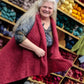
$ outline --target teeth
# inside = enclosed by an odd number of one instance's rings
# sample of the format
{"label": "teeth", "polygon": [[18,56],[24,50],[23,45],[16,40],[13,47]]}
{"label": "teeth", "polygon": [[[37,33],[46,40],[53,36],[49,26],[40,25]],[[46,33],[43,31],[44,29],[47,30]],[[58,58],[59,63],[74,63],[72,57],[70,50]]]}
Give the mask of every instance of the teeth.
{"label": "teeth", "polygon": [[49,12],[45,11],[42,12],[49,14]]}

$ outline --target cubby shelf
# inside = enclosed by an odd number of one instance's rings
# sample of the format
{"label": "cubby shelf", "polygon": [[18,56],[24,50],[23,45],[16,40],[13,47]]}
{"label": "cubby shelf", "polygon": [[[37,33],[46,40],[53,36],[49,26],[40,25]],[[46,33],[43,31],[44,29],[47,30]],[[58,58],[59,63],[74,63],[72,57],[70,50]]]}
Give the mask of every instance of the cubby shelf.
{"label": "cubby shelf", "polygon": [[12,22],[0,16],[0,19],[4,21],[13,25],[15,25],[15,22]]}
{"label": "cubby shelf", "polygon": [[74,38],[79,40],[80,38],[76,36],[71,33],[70,33],[62,28],[61,28],[57,26],[56,27],[57,29],[64,32],[65,33],[73,37],[74,37]]}
{"label": "cubby shelf", "polygon": [[[23,12],[25,12],[27,11],[22,8],[12,3],[7,0],[0,0],[6,3],[19,10]],[[79,82],[80,83],[82,82],[78,80],[71,77],[69,77],[65,75],[64,77],[60,75],[54,73],[50,73],[54,76],[57,76],[61,78],[62,79],[61,83],[58,84],[61,84],[64,79],[65,78],[69,78],[69,79]],[[61,12],[67,16],[71,18],[75,21],[83,25],[84,25],[84,23],[81,22],[69,14],[68,14],[64,11],[59,8],[57,10]],[[75,36],[71,33],[70,33],[62,28],[61,28],[57,26],[56,27],[57,29],[69,35],[78,40],[81,39],[79,37]],[[16,23],[14,22],[12,22],[0,16],[0,19],[14,26]],[[78,55],[74,52],[73,52],[70,50],[66,48],[60,44],[59,43],[59,47],[73,54]],[[28,80],[30,80],[32,82],[39,84],[46,84],[41,81],[31,80],[33,79],[29,77]],[[11,39],[11,37],[5,36],[4,35],[0,33],[0,37],[2,37],[9,40]],[[78,69],[82,71],[84,71],[84,69],[83,69],[79,67],[73,63],[73,67]],[[78,1],[79,0],[73,0],[82,6],[84,7],[84,4]],[[77,60],[76,58],[75,61]],[[68,70],[67,73],[69,70],[68,68]],[[78,58],[78,57],[77,56],[77,58]],[[83,84],[84,84],[84,83],[83,82]]]}
{"label": "cubby shelf", "polygon": [[70,50],[59,44],[59,47],[71,53],[76,55],[76,53],[71,51],[72,50]]}
{"label": "cubby shelf", "polygon": [[51,73],[52,75],[57,76],[61,78],[63,78],[63,76],[53,73]]}
{"label": "cubby shelf", "polygon": [[79,0],[75,0],[75,2],[77,2],[79,4],[84,7],[84,3],[80,2]]}
{"label": "cubby shelf", "polygon": [[84,69],[77,66],[78,65],[73,64],[73,68],[74,67],[82,71],[84,71]]}
{"label": "cubby shelf", "polygon": [[84,25],[84,23],[81,22],[69,14],[59,8],[56,9],[61,12],[74,20],[79,23],[83,25]]}
{"label": "cubby shelf", "polygon": [[0,36],[9,40],[11,39],[11,37],[5,36],[4,35],[0,33]]}
{"label": "cubby shelf", "polygon": [[32,81],[32,77],[30,77],[26,80],[28,80],[35,83],[40,84],[46,84],[41,81],[33,80]]}
{"label": "cubby shelf", "polygon": [[26,10],[12,3],[7,0],[1,0],[4,2],[20,10],[24,12],[26,12]]}
{"label": "cubby shelf", "polygon": [[[82,82],[77,79],[67,76],[65,76],[65,77],[77,82],[82,83]],[[83,84],[84,84],[84,83],[83,82]]]}

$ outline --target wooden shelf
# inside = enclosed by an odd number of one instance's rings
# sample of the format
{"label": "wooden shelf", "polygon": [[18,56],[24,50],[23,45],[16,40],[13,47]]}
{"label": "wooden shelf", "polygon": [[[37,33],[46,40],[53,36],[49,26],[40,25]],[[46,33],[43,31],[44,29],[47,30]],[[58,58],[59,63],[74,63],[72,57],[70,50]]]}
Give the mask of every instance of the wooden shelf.
{"label": "wooden shelf", "polygon": [[73,64],[73,68],[74,67],[82,71],[84,71],[84,69],[77,66],[78,65]]}
{"label": "wooden shelf", "polygon": [[0,19],[4,21],[13,25],[15,25],[15,22],[12,22],[0,16]]}
{"label": "wooden shelf", "polygon": [[77,2],[79,4],[84,7],[84,3],[80,2],[79,0],[75,0],[75,2]]}
{"label": "wooden shelf", "polygon": [[24,12],[26,12],[26,10],[12,3],[7,0],[1,0],[4,2],[20,10]]}
{"label": "wooden shelf", "polygon": [[[34,83],[39,84],[46,84],[41,81],[33,80],[32,79],[31,77],[30,77],[26,80],[28,80]],[[30,84],[31,84],[31,83],[30,82]]]}
{"label": "wooden shelf", "polygon": [[81,83],[83,83],[77,79],[67,76],[65,76],[65,77],[75,81]]}
{"label": "wooden shelf", "polygon": [[74,37],[74,38],[79,40],[80,38],[76,36],[71,33],[70,33],[62,28],[61,28],[57,26],[56,27],[57,29],[64,32],[65,33],[73,37]]}
{"label": "wooden shelf", "polygon": [[57,76],[61,78],[63,78],[63,76],[53,73],[51,73],[52,75]]}
{"label": "wooden shelf", "polygon": [[73,52],[70,50],[59,44],[59,47],[73,54],[78,55],[74,52]]}
{"label": "wooden shelf", "polygon": [[9,40],[11,39],[11,37],[5,36],[4,35],[0,33],[0,36]]}
{"label": "wooden shelf", "polygon": [[84,25],[84,23],[81,22],[69,14],[59,8],[56,9],[58,10],[66,15],[74,20],[79,23],[83,25]]}

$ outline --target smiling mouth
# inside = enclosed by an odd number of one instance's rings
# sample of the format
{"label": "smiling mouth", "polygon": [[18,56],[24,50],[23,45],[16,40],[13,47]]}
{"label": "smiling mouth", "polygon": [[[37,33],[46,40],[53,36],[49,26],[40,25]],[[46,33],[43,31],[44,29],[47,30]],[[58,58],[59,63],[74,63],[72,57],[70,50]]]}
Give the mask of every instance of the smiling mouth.
{"label": "smiling mouth", "polygon": [[45,11],[42,12],[48,14],[50,13],[46,11]]}

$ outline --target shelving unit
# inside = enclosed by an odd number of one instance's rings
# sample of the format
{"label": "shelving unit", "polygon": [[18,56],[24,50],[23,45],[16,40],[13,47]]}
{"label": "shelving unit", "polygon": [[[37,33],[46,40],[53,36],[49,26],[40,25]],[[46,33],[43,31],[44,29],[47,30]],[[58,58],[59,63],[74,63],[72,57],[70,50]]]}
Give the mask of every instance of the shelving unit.
{"label": "shelving unit", "polygon": [[[80,83],[82,82],[78,80],[71,77],[66,76],[67,73],[66,73],[64,77],[60,75],[53,73],[51,73],[52,75],[60,77],[62,79],[59,84],[61,84],[64,79],[65,78],[69,78],[69,79],[79,82]],[[27,11],[22,8],[12,3],[7,0],[1,0],[4,2],[8,4],[13,7],[14,7],[19,10],[23,12],[25,12]],[[76,36],[75,36],[71,33],[70,33],[62,28],[61,28],[57,26],[56,25],[57,30],[59,30],[69,35],[70,36],[71,36],[76,39],[79,40],[80,38]],[[75,21],[79,23],[84,26],[84,23],[83,23],[76,19],[72,16],[68,14],[59,8],[57,10],[69,17],[73,19]],[[8,23],[9,23],[9,24],[14,26],[16,23],[14,22],[12,22],[0,16],[0,19]],[[60,44],[59,43],[59,47],[63,49],[68,52],[73,53],[71,54],[78,55],[74,52],[73,52],[70,50],[66,48]],[[74,64],[74,63],[77,59],[79,57],[77,56],[74,61],[73,63],[73,67],[74,67],[82,71],[84,71],[84,69],[81,68]],[[27,79],[29,80],[36,83],[41,84],[46,84],[40,81],[39,82],[35,80],[32,80],[31,78]],[[12,37],[4,36],[4,35],[0,33],[0,36],[3,38],[10,40],[11,38]],[[74,1],[76,2],[82,6],[84,7],[84,4],[80,2],[77,0]],[[70,69],[66,72],[68,72],[71,68],[68,68]],[[84,82],[83,81],[83,83],[84,83]]]}
{"label": "shelving unit", "polygon": [[78,0],[75,0],[75,2],[76,2],[82,6],[84,7],[84,4]]}
{"label": "shelving unit", "polygon": [[64,14],[71,18],[77,22],[83,25],[84,25],[84,23],[81,22],[69,14],[59,8],[56,9],[58,10]]}
{"label": "shelving unit", "polygon": [[76,53],[71,51],[72,50],[70,50],[59,44],[59,47],[71,53],[76,55]]}
{"label": "shelving unit", "polygon": [[32,77],[30,77],[26,80],[28,80],[35,83],[42,84],[46,84],[41,81],[32,80]]}
{"label": "shelving unit", "polygon": [[4,35],[0,33],[0,36],[6,39],[10,40],[11,38],[12,37],[4,36]]}
{"label": "shelving unit", "polygon": [[57,29],[69,35],[78,40],[80,39],[80,38],[76,36],[71,33],[70,33],[62,28],[61,28],[57,26],[56,27]]}
{"label": "shelving unit", "polygon": [[81,68],[76,65],[73,64],[73,68],[74,67],[82,71],[84,71],[84,69]]}
{"label": "shelving unit", "polygon": [[15,25],[15,22],[12,22],[0,16],[0,19],[4,21],[13,25]]}
{"label": "shelving unit", "polygon": [[52,75],[57,76],[61,78],[63,78],[63,76],[53,73],[51,73]]}
{"label": "shelving unit", "polygon": [[78,82],[80,83],[82,82],[77,79],[67,76],[65,76],[65,77]]}

